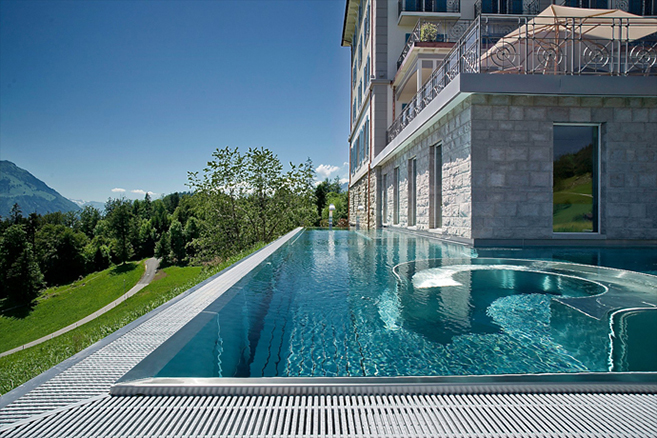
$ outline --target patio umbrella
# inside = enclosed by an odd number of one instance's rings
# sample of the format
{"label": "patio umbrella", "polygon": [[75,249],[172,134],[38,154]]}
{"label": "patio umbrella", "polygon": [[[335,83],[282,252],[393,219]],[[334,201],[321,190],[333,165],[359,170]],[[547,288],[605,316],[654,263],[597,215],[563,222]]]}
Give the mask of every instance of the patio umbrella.
{"label": "patio umbrella", "polygon": [[[575,70],[583,68],[592,68],[598,72],[602,67],[608,68],[614,64],[618,66],[618,60],[612,60],[612,56],[621,49],[613,47],[612,42],[622,41],[624,43],[637,40],[657,32],[657,19],[641,17],[616,9],[586,9],[551,5],[538,15],[497,41],[482,57],[482,69],[491,64],[499,71],[523,71],[552,70],[556,73],[564,68],[564,57],[569,56],[569,68]],[[648,68],[655,64],[654,47],[641,45],[639,50],[634,50],[632,57],[642,63],[642,69],[647,62]]]}
{"label": "patio umbrella", "polygon": [[592,39],[618,39],[632,41],[642,38],[653,33],[657,32],[657,19],[638,16],[618,9],[589,9],[551,5],[525,25],[505,36],[505,38],[512,38],[521,35],[556,37],[562,32],[572,27],[574,32],[584,37]]}

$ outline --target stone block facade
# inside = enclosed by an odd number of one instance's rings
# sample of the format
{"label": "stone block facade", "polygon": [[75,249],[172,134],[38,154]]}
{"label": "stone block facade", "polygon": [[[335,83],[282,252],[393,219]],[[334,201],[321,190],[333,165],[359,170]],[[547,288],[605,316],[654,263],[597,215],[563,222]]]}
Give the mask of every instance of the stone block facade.
{"label": "stone block facade", "polygon": [[[411,229],[429,230],[431,192],[433,188],[430,182],[431,146],[442,145],[442,227],[435,232],[472,243],[534,241],[549,242],[564,237],[553,233],[552,221],[553,213],[553,133],[555,124],[582,124],[599,126],[599,233],[594,238],[619,241],[657,239],[657,97],[591,97],[528,95],[472,94],[431,125],[422,127],[423,132],[370,172],[370,187],[365,176],[350,189],[351,212],[357,212],[358,204],[369,210],[358,213],[360,224],[366,224],[369,213],[369,226],[409,227],[409,160],[416,159],[416,223]],[[399,168],[399,223],[394,225],[394,169]],[[387,216],[383,216],[383,199],[387,199]]]}
{"label": "stone block facade", "polygon": [[472,99],[472,137],[473,211],[472,238],[502,240],[509,239],[546,240],[555,238],[552,228],[553,203],[552,196],[553,150],[553,133],[555,124],[590,124],[599,126],[600,145],[599,192],[600,217],[599,235],[609,240],[657,239],[657,184],[657,98],[652,98],[474,95]]}
{"label": "stone block facade", "polygon": [[[416,229],[425,230],[430,229],[429,216],[431,192],[430,177],[430,147],[441,145],[443,169],[442,214],[442,232],[451,235],[470,239],[471,235],[471,165],[470,161],[471,149],[471,106],[468,99],[458,105],[444,117],[430,127],[409,145],[378,169],[382,177],[387,174],[386,184],[378,193],[378,200],[384,199],[383,190],[385,190],[388,203],[387,217],[381,217],[381,225],[407,227],[409,222],[409,191],[409,160],[415,158],[417,170],[416,190]],[[395,168],[399,168],[399,224],[393,223],[394,203],[394,176]]]}

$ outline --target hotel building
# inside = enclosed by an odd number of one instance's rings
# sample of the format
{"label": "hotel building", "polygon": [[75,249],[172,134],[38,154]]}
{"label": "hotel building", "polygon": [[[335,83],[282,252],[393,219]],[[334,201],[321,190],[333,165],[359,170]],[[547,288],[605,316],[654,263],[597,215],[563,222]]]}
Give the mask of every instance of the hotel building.
{"label": "hotel building", "polygon": [[[417,230],[476,246],[506,245],[605,244],[657,241],[657,25],[655,0],[605,1],[570,1],[555,5],[539,0],[347,0],[341,44],[351,49],[350,154],[349,210],[350,224],[371,229],[385,227]],[[615,8],[621,11],[600,11],[589,8]]]}

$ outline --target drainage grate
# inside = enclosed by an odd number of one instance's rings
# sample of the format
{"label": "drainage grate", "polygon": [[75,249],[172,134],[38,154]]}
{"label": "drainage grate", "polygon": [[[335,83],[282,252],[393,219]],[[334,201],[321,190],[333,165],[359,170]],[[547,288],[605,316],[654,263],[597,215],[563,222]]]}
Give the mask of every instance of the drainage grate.
{"label": "drainage grate", "polygon": [[0,436],[10,438],[63,436],[80,437],[110,436],[133,437],[207,437],[211,436],[234,437],[254,436],[263,437],[312,437],[323,436],[356,437],[594,437],[642,437],[657,436],[657,394],[474,394],[452,395],[435,395],[232,396],[103,397],[71,408],[13,425],[10,429],[0,430]]}

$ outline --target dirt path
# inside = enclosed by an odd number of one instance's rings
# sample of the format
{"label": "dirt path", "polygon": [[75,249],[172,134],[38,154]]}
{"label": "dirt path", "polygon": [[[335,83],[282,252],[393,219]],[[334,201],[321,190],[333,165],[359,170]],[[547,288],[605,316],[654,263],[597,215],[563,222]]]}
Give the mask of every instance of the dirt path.
{"label": "dirt path", "polygon": [[145,272],[136,285],[123,295],[99,310],[83,318],[78,321],[52,333],[38,339],[7,351],[0,353],[0,357],[6,356],[16,352],[39,344],[68,332],[96,318],[112,309],[122,302],[134,295],[150,283],[153,279],[159,265],[159,260],[155,258],[150,258],[145,261]]}

